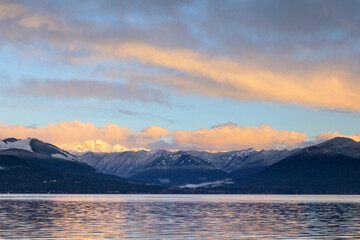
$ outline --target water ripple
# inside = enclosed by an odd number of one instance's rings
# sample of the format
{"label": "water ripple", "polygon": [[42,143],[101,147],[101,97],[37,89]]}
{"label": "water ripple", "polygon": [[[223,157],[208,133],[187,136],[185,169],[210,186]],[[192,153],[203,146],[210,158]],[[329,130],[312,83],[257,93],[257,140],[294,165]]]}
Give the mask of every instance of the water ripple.
{"label": "water ripple", "polygon": [[270,195],[0,195],[0,239],[7,239],[177,239],[347,239],[360,238],[360,196],[292,196]]}

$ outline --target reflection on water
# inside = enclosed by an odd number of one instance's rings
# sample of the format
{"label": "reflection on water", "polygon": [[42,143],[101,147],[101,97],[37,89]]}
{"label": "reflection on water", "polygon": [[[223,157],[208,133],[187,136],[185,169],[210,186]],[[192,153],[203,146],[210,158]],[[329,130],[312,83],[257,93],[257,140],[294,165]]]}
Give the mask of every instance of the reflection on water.
{"label": "reflection on water", "polygon": [[66,239],[201,239],[299,239],[308,238],[312,239],[347,238],[352,239],[360,237],[360,196],[297,196],[275,195],[0,195],[0,239],[36,238],[53,239],[57,238]]}

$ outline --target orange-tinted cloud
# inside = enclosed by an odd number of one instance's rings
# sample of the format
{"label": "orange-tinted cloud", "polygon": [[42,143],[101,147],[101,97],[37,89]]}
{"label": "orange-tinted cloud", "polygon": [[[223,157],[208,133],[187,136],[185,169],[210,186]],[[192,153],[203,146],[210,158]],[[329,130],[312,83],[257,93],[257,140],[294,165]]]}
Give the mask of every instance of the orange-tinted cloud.
{"label": "orange-tinted cloud", "polygon": [[[156,126],[149,126],[138,133],[126,127],[120,127],[111,123],[99,128],[92,123],[87,123],[79,121],[65,121],[41,127],[27,127],[20,125],[0,125],[0,138],[4,139],[9,137],[22,138],[32,137],[61,146],[82,146],[103,148],[110,149],[117,145],[116,150],[120,145],[129,148],[147,148],[147,146],[154,145],[159,138],[169,136],[170,132],[166,129]],[[277,130],[265,125],[258,127],[242,127],[232,123],[216,126],[209,129],[201,129],[194,131],[175,131],[171,134],[175,144],[179,149],[193,147],[197,149],[221,151],[228,150],[242,149],[253,147],[257,149],[268,149],[277,148],[294,147],[302,143],[306,138],[306,134],[292,131],[281,130]],[[107,144],[96,144],[96,139],[103,140],[97,142]]]}
{"label": "orange-tinted cloud", "polygon": [[108,149],[114,149],[114,151],[120,151],[121,149],[141,148],[145,148],[148,144],[153,143],[159,138],[165,136],[169,136],[170,132],[166,129],[159,126],[150,126],[139,132],[134,131],[126,127],[121,127],[113,123],[109,123],[102,127],[95,126],[93,123],[87,123],[75,120],[77,121],[65,121],[57,123],[51,123],[43,127],[26,127],[22,125],[0,125],[0,139],[12,137],[22,139],[30,137],[32,138],[36,138],[70,149],[72,145],[75,148],[91,148],[103,151],[111,151]]}
{"label": "orange-tinted cloud", "polygon": [[3,138],[13,137],[22,139],[30,137],[35,138],[58,145],[63,144],[69,144],[76,145],[82,142],[99,139],[114,146],[121,145],[128,148],[137,147],[146,147],[147,144],[152,143],[159,137],[164,136],[169,136],[169,131],[158,126],[151,126],[138,133],[126,127],[119,127],[118,125],[110,123],[102,127],[98,127],[91,123],[87,123],[79,121],[64,121],[55,124],[51,123],[44,127],[26,127],[22,125],[13,125],[9,126],[5,125],[0,125],[0,138],[5,139]]}
{"label": "orange-tinted cloud", "polygon": [[[2,3],[0,5],[0,19],[15,19],[16,24],[31,29],[36,28],[39,32],[17,30],[20,36],[24,33],[27,37],[19,37],[22,39],[32,39],[39,36],[42,41],[45,37],[39,33],[46,29],[60,34],[46,35],[47,43],[52,46],[66,49],[65,55],[71,55],[66,59],[77,63],[77,60],[103,62],[118,62],[118,59],[133,60],[171,69],[184,73],[180,79],[170,75],[157,83],[172,87],[182,92],[195,93],[218,97],[225,97],[240,100],[255,100],[298,104],[310,106],[360,111],[360,85],[357,79],[358,73],[352,65],[357,62],[342,65],[332,62],[312,61],[312,50],[322,51],[317,38],[312,39],[317,44],[312,49],[307,45],[299,44],[300,48],[295,52],[305,52],[309,51],[307,65],[315,65],[306,69],[302,68],[302,62],[293,59],[300,56],[296,55],[281,61],[277,54],[272,55],[277,59],[269,59],[265,52],[245,63],[233,58],[210,54],[204,50],[198,52],[195,47],[187,49],[175,44],[164,44],[160,41],[156,42],[149,41],[147,31],[139,33],[139,37],[126,37],[122,38],[117,35],[103,34],[101,25],[96,26],[73,19],[69,19],[66,15],[36,12],[26,4]],[[267,15],[254,10],[253,14],[259,14],[257,18],[247,20],[252,23]],[[338,27],[345,28],[337,21],[331,23]],[[239,21],[231,21],[233,27],[238,27]],[[325,34],[322,39],[326,43],[329,35]],[[300,41],[296,31],[294,42]],[[335,3],[334,9],[339,10],[341,14],[346,13],[337,8]],[[268,29],[264,24],[261,32]],[[88,52],[89,54],[81,54],[77,55],[78,52]],[[274,5],[269,4],[269,9],[273,9]],[[172,46],[172,48],[165,48],[161,46]],[[266,22],[259,21],[260,26]],[[216,25],[212,22],[210,28]],[[290,6],[283,6],[285,10]],[[305,24],[301,20],[298,24]],[[281,32],[275,35],[282,36]],[[314,26],[309,25],[309,30]],[[11,37],[14,31],[10,31]],[[269,48],[275,48],[271,44]],[[233,28],[227,30],[232,32]]]}
{"label": "orange-tinted cloud", "polygon": [[60,26],[53,21],[52,20],[52,19],[41,16],[28,16],[30,17],[25,17],[20,19],[18,22],[21,25],[30,28],[39,28],[44,26],[49,30],[59,32],[66,30],[63,26]]}
{"label": "orange-tinted cloud", "polygon": [[159,126],[151,126],[144,129],[138,133],[140,137],[148,138],[157,139],[161,137],[166,137],[170,135],[170,132],[166,129]]}
{"label": "orange-tinted cloud", "polygon": [[[278,59],[267,59],[265,55],[253,60],[245,63],[233,58],[210,54],[205,51],[199,51],[178,47],[169,48],[157,47],[165,45],[160,43],[147,43],[145,37],[140,43],[122,37],[119,41],[116,36],[112,38],[82,38],[72,33],[85,32],[93,36],[97,35],[92,32],[93,25],[85,25],[89,28],[80,25],[66,23],[64,15],[62,21],[57,21],[53,15],[39,15],[24,6],[10,3],[0,3],[0,19],[15,19],[17,23],[24,27],[50,30],[61,34],[55,35],[48,38],[49,44],[60,48],[64,47],[74,53],[68,60],[73,61],[118,62],[119,59],[132,60],[139,62],[172,69],[182,73],[181,78],[169,75],[155,83],[165,85],[183,93],[194,93],[217,97],[223,97],[240,100],[255,100],[286,103],[292,103],[314,107],[320,107],[360,111],[360,85],[350,67],[316,62],[313,67],[305,70],[300,66],[300,62],[292,59],[284,61],[280,71],[271,64]],[[89,52],[89,55],[75,55],[78,50]],[[63,31],[69,27],[72,31]],[[26,31],[27,35],[33,31]]]}
{"label": "orange-tinted cloud", "polygon": [[91,139],[102,139],[112,144],[123,143],[128,143],[128,138],[136,135],[131,129],[124,127],[120,127],[114,124],[110,123],[103,127],[98,127],[91,123],[87,123],[79,121],[63,121],[65,122],[54,123],[56,124],[51,123],[44,127],[32,128],[34,127],[26,127],[22,125],[0,126],[0,136],[3,138],[11,137],[20,138],[27,138],[29,137],[38,138],[44,141],[52,143],[76,142],[80,142],[85,141]]}
{"label": "orange-tinted cloud", "polygon": [[[11,137],[20,138],[27,138],[29,137],[38,138],[44,141],[52,143],[70,150],[79,149],[93,149],[97,151],[121,151],[132,148],[148,148],[147,146],[156,145],[156,141],[160,138],[169,136],[170,132],[166,129],[159,126],[150,126],[138,132],[136,132],[126,127],[121,127],[111,123],[99,128],[92,123],[87,123],[79,121],[66,121],[53,124],[51,123],[44,127],[26,127],[22,125],[0,125],[0,139]],[[173,146],[180,149],[193,149],[223,151],[243,149],[252,147],[256,149],[274,149],[291,148],[303,145],[307,137],[305,133],[301,133],[294,131],[280,130],[274,129],[267,125],[262,125],[258,127],[249,127],[239,126],[232,123],[228,123],[223,125],[215,126],[209,129],[201,129],[193,131],[184,131],[176,130],[171,135],[175,143]],[[351,136],[339,134],[339,132],[329,132],[319,134],[316,139],[318,143],[338,136],[351,138],[356,141],[360,141],[360,134],[351,135]]]}
{"label": "orange-tinted cloud", "polygon": [[277,148],[294,147],[302,143],[306,138],[306,134],[293,131],[279,130],[274,129],[267,125],[262,125],[259,127],[244,127],[231,123],[215,126],[209,129],[201,129],[193,131],[180,131],[178,130],[173,132],[172,136],[176,143],[182,146],[193,146],[199,148],[199,149],[223,151],[243,149],[252,147],[256,149],[268,149]]}
{"label": "orange-tinted cloud", "polygon": [[18,24],[28,28],[36,28],[45,27],[49,30],[59,32],[64,32],[69,30],[69,27],[61,26],[54,21],[52,17],[44,15],[45,14],[39,15],[30,12],[25,6],[19,4],[9,3],[0,3],[0,20],[7,19],[16,19]]}
{"label": "orange-tinted cloud", "polygon": [[316,140],[319,142],[320,142],[331,139],[335,137],[343,137],[350,138],[358,142],[360,141],[360,133],[355,135],[343,135],[338,132],[340,131],[338,131],[334,133],[330,132],[324,133],[322,133],[317,136]]}
{"label": "orange-tinted cloud", "polygon": [[[335,69],[329,68],[319,68],[311,72],[288,71],[278,72],[271,70],[259,63],[249,64],[240,63],[229,58],[222,57],[191,50],[183,49],[164,49],[156,47],[143,43],[102,44],[93,44],[88,46],[99,54],[97,61],[104,59],[119,58],[132,59],[147,63],[180,71],[189,76],[181,80],[174,78],[166,78],[168,82],[164,84],[176,86],[184,90],[184,84],[187,91],[218,97],[226,97],[239,100],[256,100],[278,102],[290,102],[298,104],[319,107],[360,110],[360,106],[356,103],[360,101],[360,84],[353,81],[348,81],[347,71],[340,68]],[[204,78],[203,82],[193,82],[193,77]],[[197,88],[198,85],[203,87]]]}
{"label": "orange-tinted cloud", "polygon": [[26,8],[20,5],[11,3],[6,3],[2,2],[1,4],[0,2],[0,20],[7,19],[13,19],[17,18],[21,16],[26,12]]}

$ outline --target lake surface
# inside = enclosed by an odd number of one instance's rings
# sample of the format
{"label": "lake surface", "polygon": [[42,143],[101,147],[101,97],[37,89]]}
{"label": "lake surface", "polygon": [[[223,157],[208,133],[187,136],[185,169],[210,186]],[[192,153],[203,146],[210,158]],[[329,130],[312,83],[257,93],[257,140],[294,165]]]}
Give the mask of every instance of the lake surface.
{"label": "lake surface", "polygon": [[0,239],[348,239],[360,238],[360,196],[270,195],[13,195],[0,195]]}

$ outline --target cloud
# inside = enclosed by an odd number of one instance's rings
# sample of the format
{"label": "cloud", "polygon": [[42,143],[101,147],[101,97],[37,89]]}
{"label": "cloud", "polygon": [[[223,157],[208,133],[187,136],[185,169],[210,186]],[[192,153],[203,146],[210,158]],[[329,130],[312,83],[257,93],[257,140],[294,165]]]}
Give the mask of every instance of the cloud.
{"label": "cloud", "polygon": [[[51,123],[46,126],[34,126],[10,125],[0,124],[0,139],[12,137],[23,139],[30,137],[39,139],[65,148],[72,151],[86,151],[93,149],[100,152],[119,151],[123,151],[127,149],[160,149],[202,150],[225,151],[236,150],[249,148],[262,149],[279,149],[301,147],[321,142],[338,136],[351,138],[356,141],[360,141],[360,134],[357,134],[349,136],[330,132],[318,134],[314,142],[309,142],[305,133],[300,132],[275,129],[267,125],[261,125],[258,127],[248,127],[242,126],[232,123],[214,126],[208,129],[204,128],[192,131],[188,131],[176,130],[171,133],[166,129],[159,126],[149,126],[138,132],[126,127],[121,127],[112,123],[99,127],[90,122],[72,121],[64,121],[57,123]],[[165,141],[160,138],[170,136],[172,139]]]}
{"label": "cloud", "polygon": [[26,12],[26,8],[21,5],[11,3],[1,2],[0,5],[0,20],[9,19],[13,19],[17,18],[21,16]]}
{"label": "cloud", "polygon": [[205,150],[213,150],[222,151],[235,150],[247,148],[264,149],[279,149],[289,147],[295,147],[303,142],[306,138],[306,134],[293,131],[279,130],[274,129],[267,125],[262,125],[259,127],[243,127],[232,123],[228,123],[223,125],[215,126],[209,129],[201,129],[193,131],[183,131],[177,130],[172,133],[172,137],[177,144],[181,146],[193,146]]}
{"label": "cloud", "polygon": [[29,28],[39,28],[44,26],[48,29],[54,31],[63,31],[63,28],[51,20],[44,17],[36,16],[30,16],[32,17],[27,17],[21,18],[18,22],[19,24]]}
{"label": "cloud", "polygon": [[75,121],[65,121],[57,123],[51,123],[43,127],[32,126],[28,127],[21,125],[6,125],[4,124],[0,125],[0,138],[2,139],[12,137],[23,139],[28,137],[37,138],[44,141],[63,146],[69,146],[66,144],[75,145],[89,140],[91,141],[83,144],[87,145],[96,143],[96,140],[101,140],[115,147],[117,145],[121,145],[128,148],[139,147],[145,147],[149,144],[155,142],[157,138],[169,135],[169,130],[156,126],[150,126],[139,132],[136,132],[126,127],[121,127],[113,123],[109,123],[102,127],[98,127],[91,123],[82,122],[77,120]]}
{"label": "cloud", "polygon": [[35,29],[44,27],[44,29],[55,32],[70,33],[74,33],[70,27],[63,24],[58,17],[54,14],[52,15],[47,13],[41,12],[43,13],[38,13],[32,12],[28,6],[20,4],[2,2],[0,5],[0,20],[14,20],[14,23],[18,24],[23,27]]}
{"label": "cloud", "polygon": [[[308,72],[284,73],[272,71],[264,66],[254,64],[250,65],[246,64],[241,64],[228,58],[206,54],[201,52],[184,49],[163,49],[141,43],[124,43],[126,44],[104,45],[97,44],[91,47],[105,58],[117,57],[136,60],[184,72],[189,78],[182,81],[172,77],[167,79],[176,86],[182,84],[181,89],[185,88],[189,92],[203,94],[218,97],[225,97],[240,100],[255,100],[275,102],[288,102],[317,107],[324,107],[344,109],[350,109],[360,111],[360,106],[356,103],[360,101],[360,84],[348,81],[346,70],[325,68],[316,70],[310,73]],[[199,88],[193,88],[201,83],[197,82],[193,83],[194,77],[201,78],[203,87]]]}
{"label": "cloud", "polygon": [[19,86],[15,87],[10,87],[5,90],[8,92],[14,92],[21,95],[39,96],[63,98],[83,99],[86,98],[109,99],[138,100],[138,101],[163,103],[165,97],[162,92],[152,87],[147,87],[136,84],[113,82],[86,80],[29,80],[21,82]]}
{"label": "cloud", "polygon": [[118,111],[118,112],[123,115],[137,116],[141,116],[141,114],[133,111],[121,108],[120,108],[116,110]]}
{"label": "cloud", "polygon": [[0,136],[3,138],[13,137],[18,138],[26,138],[30,137],[34,138],[38,138],[44,141],[52,143],[81,142],[91,139],[101,139],[112,144],[122,144],[126,146],[132,142],[128,140],[135,136],[135,134],[131,129],[124,127],[120,127],[114,124],[110,123],[103,127],[98,127],[91,123],[87,123],[79,121],[63,121],[65,122],[51,123],[44,127],[26,127],[22,125],[9,125],[11,126],[4,125],[0,126]]}
{"label": "cloud", "polygon": [[321,133],[316,137],[316,141],[318,142],[322,142],[336,137],[344,137],[352,139],[358,142],[360,141],[360,132],[359,134],[351,135],[343,135],[338,132],[340,131],[338,131],[334,133],[330,132],[325,133]]}
{"label": "cloud", "polygon": [[117,109],[117,111],[118,113],[124,116],[131,116],[140,118],[145,119],[154,119],[167,122],[169,123],[173,123],[176,122],[172,119],[161,116],[163,115],[158,115],[151,113],[145,112],[141,112],[129,110],[126,108],[121,108]]}
{"label": "cloud", "polygon": [[[148,68],[159,67],[170,69],[181,74],[165,74],[158,81],[153,81],[159,74],[142,80],[151,84],[166,86],[181,93],[192,93],[215,97],[235,99],[240,101],[249,100],[284,103],[292,103],[313,107],[341,109],[360,111],[360,106],[356,103],[360,101],[360,85],[356,79],[359,73],[356,67],[359,62],[357,52],[358,42],[348,39],[357,39],[360,34],[357,27],[360,20],[358,8],[359,4],[350,1],[345,4],[333,1],[300,2],[292,5],[285,1],[273,1],[265,4],[258,1],[220,4],[215,2],[184,1],[167,3],[162,1],[149,4],[145,1],[135,1],[131,3],[112,1],[102,3],[92,2],[85,10],[98,12],[99,18],[84,17],[87,11],[80,12],[79,16],[72,14],[74,8],[80,10],[85,6],[79,3],[66,7],[60,7],[60,2],[31,4],[31,2],[25,1],[20,4],[0,3],[0,19],[14,20],[0,26],[3,41],[18,42],[29,44],[46,42],[48,47],[57,53],[57,58],[68,63],[83,64],[92,61],[96,64],[111,62],[115,64],[121,60],[137,63],[146,63]],[[113,94],[106,86],[104,90]],[[196,14],[188,9],[196,9]],[[159,31],[165,34],[152,34]],[[96,88],[95,83],[90,83]]]}
{"label": "cloud", "polygon": [[152,126],[148,127],[139,132],[139,136],[146,138],[158,139],[158,138],[162,137],[166,137],[170,135],[170,132],[166,129],[163,128],[159,126]]}
{"label": "cloud", "polygon": [[118,149],[122,146],[129,148],[148,148],[185,149],[214,150],[218,151],[243,149],[253,147],[257,149],[265,149],[293,147],[302,144],[306,138],[306,134],[293,131],[277,130],[265,125],[258,127],[242,127],[232,123],[216,126],[209,129],[201,129],[193,131],[184,131],[176,130],[170,136],[174,139],[167,142],[160,139],[162,137],[167,137],[171,134],[168,130],[159,126],[150,126],[138,132],[132,130],[126,127],[121,127],[115,124],[110,123],[102,127],[95,126],[94,123],[77,121],[65,121],[57,123],[51,123],[46,126],[38,127],[28,127],[21,125],[0,125],[0,139],[11,137],[20,138],[25,138],[32,137],[61,146],[69,148],[91,147],[98,149],[104,148],[107,151],[114,148]]}

